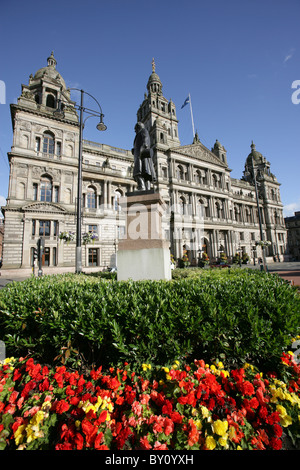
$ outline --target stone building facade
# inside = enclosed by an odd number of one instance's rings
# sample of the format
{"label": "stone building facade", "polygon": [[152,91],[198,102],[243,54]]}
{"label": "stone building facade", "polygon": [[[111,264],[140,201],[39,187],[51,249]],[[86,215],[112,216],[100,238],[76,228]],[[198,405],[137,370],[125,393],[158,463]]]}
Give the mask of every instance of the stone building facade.
{"label": "stone building facade", "polygon": [[291,259],[299,261],[300,259],[300,211],[294,212],[294,216],[286,217],[285,222],[287,230],[287,239],[288,251],[290,255]]}
{"label": "stone building facade", "polygon": [[[144,123],[150,134],[157,177],[156,188],[165,200],[167,208],[163,221],[165,235],[170,241],[170,251],[176,259],[180,259],[185,251],[193,265],[202,253],[206,251],[211,261],[216,261],[223,251],[230,259],[238,252],[248,254],[251,260],[261,257],[261,248],[255,244],[260,238],[259,221],[253,175],[251,168],[252,160],[257,170],[258,190],[264,238],[272,243],[267,249],[268,262],[276,255],[283,259],[287,241],[280,197],[280,185],[270,170],[270,163],[251,144],[251,151],[245,162],[245,170],[242,179],[231,179],[225,148],[217,140],[211,150],[202,145],[196,133],[193,144],[181,146],[175,104],[163,96],[162,84],[153,64],[143,101],[137,112],[137,120]],[[77,183],[79,142],[79,121],[75,102],[71,100],[70,91],[56,68],[56,61],[52,53],[47,61],[47,65],[30,76],[28,85],[22,85],[22,92],[17,103],[10,106],[13,128],[13,143],[8,156],[10,167],[9,189],[6,206],[2,208],[5,219],[5,232],[3,244],[3,268],[27,268],[32,266],[34,249],[40,236],[46,241],[42,265],[52,267],[75,267],[75,241],[65,242],[60,239],[61,232],[76,232]],[[115,265],[118,242],[125,230],[125,220],[118,202],[121,197],[135,189],[136,185],[132,177],[133,157],[131,151],[84,140],[83,148],[82,232],[95,234],[95,238],[83,246],[83,267],[94,269],[101,269]],[[63,108],[64,114],[60,115],[58,109]]]}

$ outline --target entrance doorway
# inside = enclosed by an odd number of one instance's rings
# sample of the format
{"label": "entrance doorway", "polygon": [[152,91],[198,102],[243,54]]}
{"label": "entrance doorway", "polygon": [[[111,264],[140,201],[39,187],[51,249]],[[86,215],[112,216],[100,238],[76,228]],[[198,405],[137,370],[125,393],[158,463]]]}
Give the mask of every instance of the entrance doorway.
{"label": "entrance doorway", "polygon": [[45,247],[44,250],[44,252],[42,256],[42,266],[49,266],[50,264],[50,249],[49,247]]}

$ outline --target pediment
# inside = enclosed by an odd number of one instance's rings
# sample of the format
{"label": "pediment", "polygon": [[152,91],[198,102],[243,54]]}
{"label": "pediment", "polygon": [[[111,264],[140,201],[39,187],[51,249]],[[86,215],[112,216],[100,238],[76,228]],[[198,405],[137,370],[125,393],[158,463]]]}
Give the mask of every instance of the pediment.
{"label": "pediment", "polygon": [[227,169],[227,165],[223,162],[203,145],[200,143],[196,143],[198,144],[194,144],[173,148],[171,150],[172,152],[179,153],[182,155],[188,156],[197,159],[201,161],[207,162],[221,166]]}
{"label": "pediment", "polygon": [[33,202],[35,203],[30,203],[23,206],[21,210],[28,212],[37,212],[56,213],[65,213],[66,211],[65,209],[58,204],[49,202]]}

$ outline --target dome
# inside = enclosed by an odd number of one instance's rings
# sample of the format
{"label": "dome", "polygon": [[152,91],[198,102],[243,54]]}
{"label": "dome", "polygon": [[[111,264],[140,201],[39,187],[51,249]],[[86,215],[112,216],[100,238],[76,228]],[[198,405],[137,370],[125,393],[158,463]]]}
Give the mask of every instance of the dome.
{"label": "dome", "polygon": [[152,63],[152,73],[149,78],[148,80],[147,87],[148,91],[157,92],[155,93],[161,94],[162,86],[161,80],[155,71],[155,63],[153,58]]}
{"label": "dome", "polygon": [[253,157],[254,164],[255,163],[261,163],[263,159],[263,155],[259,152],[256,149],[255,145],[252,140],[251,149],[251,151],[247,158],[247,163],[250,164]]}
{"label": "dome", "polygon": [[49,79],[47,80],[58,82],[62,85],[63,89],[67,88],[64,80],[61,75],[60,75],[56,69],[56,65],[57,63],[52,50],[50,57],[48,57],[47,61],[48,63],[47,67],[44,67],[38,70],[32,79],[34,80]]}

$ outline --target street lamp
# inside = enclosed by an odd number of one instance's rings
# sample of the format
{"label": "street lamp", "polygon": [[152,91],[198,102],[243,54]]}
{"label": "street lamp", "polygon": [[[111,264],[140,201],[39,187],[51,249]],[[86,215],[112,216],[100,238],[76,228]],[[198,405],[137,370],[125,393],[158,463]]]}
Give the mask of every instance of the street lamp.
{"label": "street lamp", "polygon": [[[81,226],[82,222],[81,218],[82,202],[82,138],[84,126],[83,115],[85,112],[89,116],[84,120],[86,120],[90,117],[100,117],[100,120],[96,127],[100,131],[104,131],[108,128],[103,122],[103,116],[102,109],[98,101],[90,94],[84,90],[80,90],[76,88],[69,88],[72,90],[79,91],[81,95],[80,104],[75,106],[80,112],[79,142],[78,176],[77,201],[76,235],[76,265],[75,272],[79,275],[82,271],[82,257],[81,234]],[[86,94],[92,98],[97,104],[100,110],[100,113],[91,109],[84,107],[84,94]]]}

